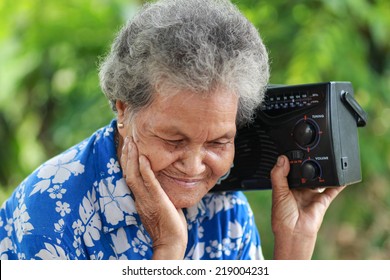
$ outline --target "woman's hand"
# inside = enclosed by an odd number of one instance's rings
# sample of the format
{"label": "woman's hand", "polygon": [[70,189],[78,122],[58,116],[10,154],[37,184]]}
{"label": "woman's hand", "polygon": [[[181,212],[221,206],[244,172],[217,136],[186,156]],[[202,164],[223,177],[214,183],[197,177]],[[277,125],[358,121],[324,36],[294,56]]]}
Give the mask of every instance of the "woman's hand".
{"label": "woman's hand", "polygon": [[310,259],[314,250],[317,234],[322,223],[326,211],[333,200],[345,187],[329,188],[324,190],[312,189],[290,189],[288,185],[287,178],[289,171],[289,164],[287,156],[280,156],[271,173],[271,177],[273,189],[272,196],[272,227],[275,237],[274,259]]}
{"label": "woman's hand", "polygon": [[136,145],[133,140],[127,137],[124,142],[121,158],[121,165],[126,182],[134,195],[135,199],[135,205],[144,226],[151,237],[153,244],[153,259],[183,259],[187,244],[188,237],[186,220],[181,209],[176,209],[160,185],[155,176],[148,159],[143,155],[139,155]]}

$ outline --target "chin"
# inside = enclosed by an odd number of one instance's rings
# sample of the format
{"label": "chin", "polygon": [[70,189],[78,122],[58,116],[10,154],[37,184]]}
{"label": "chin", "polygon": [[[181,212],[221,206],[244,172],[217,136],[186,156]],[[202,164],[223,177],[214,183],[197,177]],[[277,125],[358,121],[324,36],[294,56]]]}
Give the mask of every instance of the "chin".
{"label": "chin", "polygon": [[202,185],[191,188],[180,188],[174,185],[168,184],[162,184],[163,189],[175,207],[178,209],[188,208],[193,206],[200,202],[201,199],[208,193],[209,189],[206,185]]}
{"label": "chin", "polygon": [[195,182],[183,182],[164,175],[161,175],[156,177],[161,185],[163,189],[173,204],[177,209],[188,208],[193,206],[197,204],[209,191],[215,184],[217,180],[213,180],[210,178],[206,178],[202,180]]}
{"label": "chin", "polygon": [[166,193],[175,207],[178,209],[188,208],[193,206],[197,204],[207,193],[208,192],[201,191],[203,192],[197,191],[193,191],[181,192],[166,190],[164,189]]}

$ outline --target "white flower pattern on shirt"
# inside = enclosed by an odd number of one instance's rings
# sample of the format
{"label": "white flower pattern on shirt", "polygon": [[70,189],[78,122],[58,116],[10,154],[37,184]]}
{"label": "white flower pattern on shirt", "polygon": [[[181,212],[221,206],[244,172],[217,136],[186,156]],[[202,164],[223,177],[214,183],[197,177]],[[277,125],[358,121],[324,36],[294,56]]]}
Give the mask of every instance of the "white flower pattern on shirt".
{"label": "white flower pattern on shirt", "polygon": [[109,163],[107,163],[108,173],[111,174],[120,172],[120,167],[119,162],[112,158],[111,158]]}
{"label": "white flower pattern on shirt", "polygon": [[37,258],[49,260],[54,260],[67,259],[67,256],[65,252],[61,247],[57,245],[53,245],[48,243],[44,243],[45,247],[45,248],[40,250],[36,255]]}
{"label": "white flower pattern on shirt", "polygon": [[53,199],[62,199],[63,195],[66,193],[66,189],[62,188],[62,186],[60,185],[54,185],[53,187],[48,189],[49,197]]}
{"label": "white flower pattern on shirt", "polygon": [[73,161],[77,154],[77,149],[70,149],[70,150],[52,159],[47,162],[40,168],[38,172],[37,177],[43,179],[36,184],[34,189],[30,195],[32,195],[39,191],[42,193],[44,191],[52,184],[65,183],[72,175],[76,176],[84,172],[84,165],[81,164],[79,160]]}
{"label": "white flower pattern on shirt", "polygon": [[13,219],[12,221],[14,225],[15,232],[16,232],[17,239],[20,243],[22,240],[24,235],[28,234],[34,229],[33,225],[29,222],[30,218],[30,216],[25,205],[23,203],[20,208],[16,208],[14,212],[13,213]]}

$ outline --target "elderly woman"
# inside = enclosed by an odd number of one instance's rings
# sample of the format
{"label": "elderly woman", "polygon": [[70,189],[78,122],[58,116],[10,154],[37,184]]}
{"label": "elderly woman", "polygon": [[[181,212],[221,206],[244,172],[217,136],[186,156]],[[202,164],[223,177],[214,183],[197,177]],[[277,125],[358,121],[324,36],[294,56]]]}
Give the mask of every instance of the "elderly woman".
{"label": "elderly woman", "polygon": [[[229,171],[233,161],[236,127],[250,121],[255,108],[261,103],[269,75],[267,52],[254,26],[228,1],[192,0],[163,0],[145,7],[122,28],[100,69],[101,86],[117,116],[108,126],[99,130],[89,138],[45,163],[23,181],[0,211],[0,251],[2,259],[256,259],[262,259],[260,239],[251,210],[242,192],[209,193],[218,180]],[[290,190],[286,179],[289,169],[287,157],[281,156],[271,173],[273,188],[272,226],[275,237],[274,257],[298,259],[311,257],[319,228],[327,208],[342,188],[328,189],[321,193],[310,190]]]}

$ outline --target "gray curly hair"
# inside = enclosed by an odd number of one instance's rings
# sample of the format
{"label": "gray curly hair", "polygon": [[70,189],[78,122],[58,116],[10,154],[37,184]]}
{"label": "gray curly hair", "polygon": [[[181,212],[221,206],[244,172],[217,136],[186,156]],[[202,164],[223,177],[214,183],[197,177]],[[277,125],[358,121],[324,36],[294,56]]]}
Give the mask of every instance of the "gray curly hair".
{"label": "gray curly hair", "polygon": [[269,76],[268,54],[256,29],[229,0],[162,0],[152,4],[145,4],[138,14],[122,28],[115,39],[110,52],[101,63],[99,72],[100,84],[114,111],[116,111],[115,102],[119,100],[127,104],[131,113],[135,113],[150,103],[158,87],[164,86],[179,90],[187,90],[193,93],[209,93],[218,88],[227,88],[239,96],[239,102],[237,116],[237,124],[241,125],[251,120],[255,109],[262,102]]}

